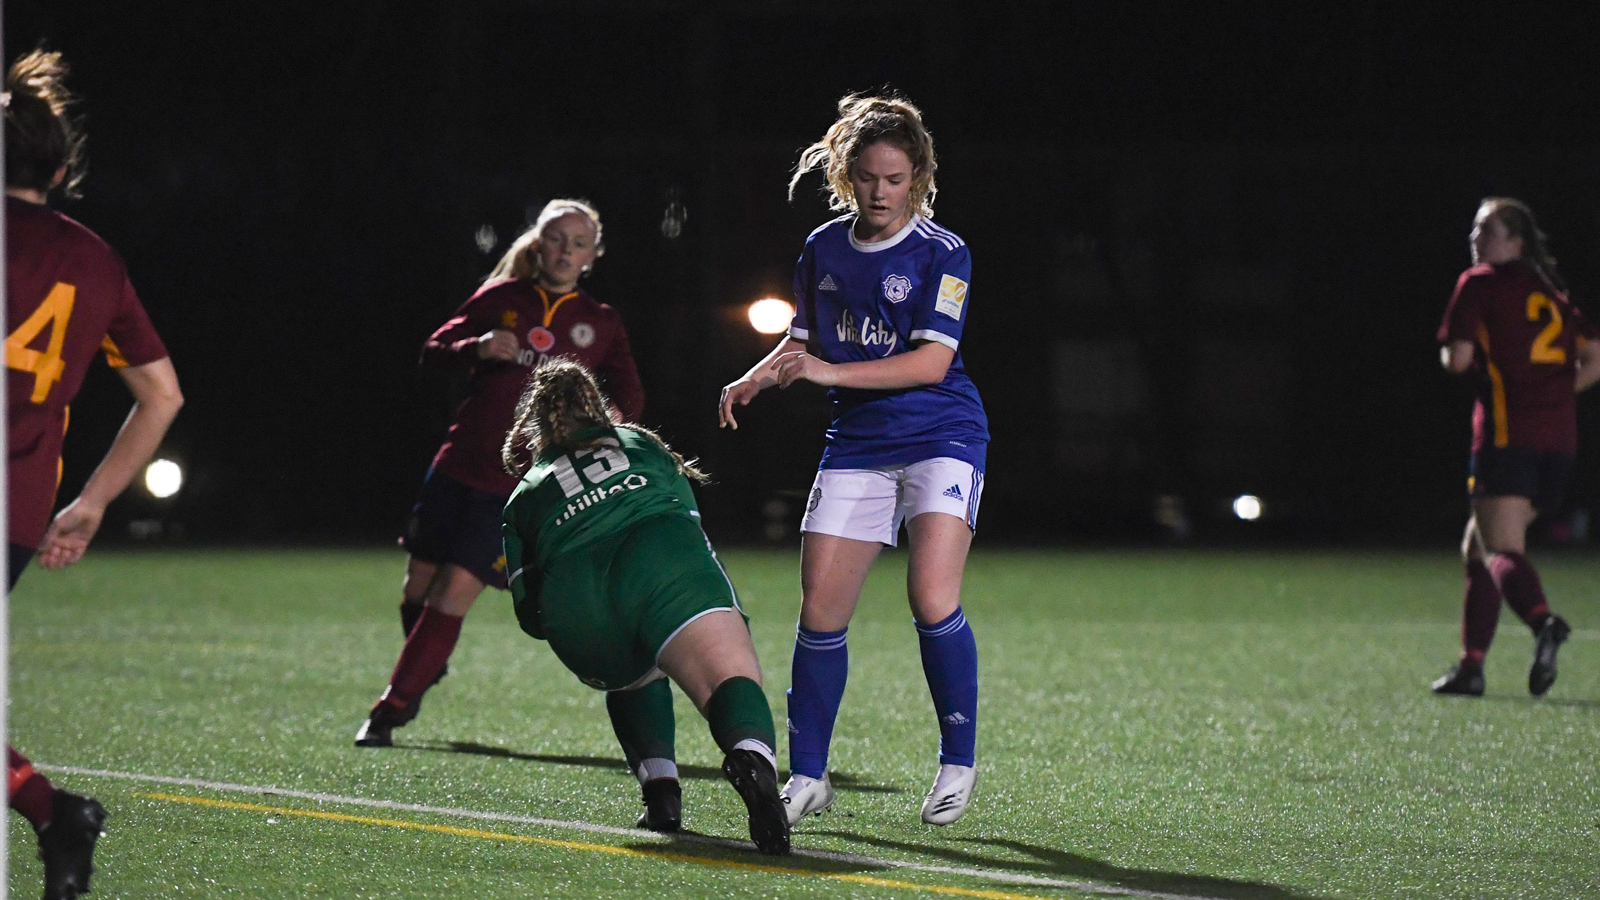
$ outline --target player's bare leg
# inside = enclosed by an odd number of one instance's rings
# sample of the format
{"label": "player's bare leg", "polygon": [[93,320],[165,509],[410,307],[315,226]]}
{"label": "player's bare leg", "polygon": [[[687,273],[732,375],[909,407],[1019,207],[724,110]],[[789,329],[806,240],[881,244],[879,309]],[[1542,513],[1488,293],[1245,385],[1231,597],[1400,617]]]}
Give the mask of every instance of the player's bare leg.
{"label": "player's bare leg", "polygon": [[438,564],[428,587],[423,611],[406,641],[386,689],[359,730],[356,739],[357,746],[392,746],[392,729],[407,723],[416,716],[423,695],[438,679],[458,639],[463,619],[486,585],[474,575],[456,564]]}
{"label": "player's bare leg", "polygon": [[1473,503],[1473,519],[1486,554],[1525,553],[1525,538],[1527,530],[1538,515],[1530,499],[1519,496],[1488,496],[1476,498]]}
{"label": "player's bare leg", "polygon": [[731,609],[707,613],[682,628],[661,651],[657,663],[680,687],[706,718],[716,741],[725,754],[722,772],[747,806],[749,832],[757,848],[765,854],[781,854],[789,852],[789,823],[778,791],[775,755],[775,732],[769,707],[761,687],[761,672],[748,628],[741,614]]}
{"label": "player's bare leg", "polygon": [[762,675],[748,627],[739,613],[730,609],[707,613],[686,626],[662,649],[658,662],[660,667],[680,688],[702,714],[717,687],[730,678],[743,677],[761,685]]}
{"label": "player's bare leg", "polygon": [[424,603],[428,607],[453,616],[464,617],[474,604],[485,588],[485,583],[469,571],[457,565],[446,563],[438,566],[429,586]]}
{"label": "player's bare leg", "polygon": [[907,576],[908,597],[913,614],[919,623],[932,624],[947,618],[959,607],[963,573],[973,534],[965,521],[945,513],[931,512],[916,516],[907,522],[909,553]]}
{"label": "player's bare leg", "polygon": [[946,513],[928,511],[907,521],[910,554],[907,577],[908,598],[916,621],[924,671],[935,708],[940,732],[940,767],[922,807],[923,822],[947,826],[961,817],[968,805],[976,779],[975,752],[977,706],[977,654],[975,638],[960,607],[961,582],[973,532],[965,520]]}
{"label": "player's bare leg", "polygon": [[1538,514],[1531,500],[1518,496],[1479,497],[1474,504],[1475,517],[1487,555],[1488,568],[1505,601],[1535,634],[1534,658],[1529,671],[1529,691],[1536,696],[1544,694],[1555,681],[1557,650],[1571,632],[1565,620],[1551,612],[1537,572],[1524,555],[1526,531]]}
{"label": "player's bare leg", "polygon": [[811,631],[838,631],[847,627],[856,607],[866,578],[883,545],[874,541],[863,541],[830,535],[810,533],[804,535],[802,547],[802,602],[800,620],[802,626]]}

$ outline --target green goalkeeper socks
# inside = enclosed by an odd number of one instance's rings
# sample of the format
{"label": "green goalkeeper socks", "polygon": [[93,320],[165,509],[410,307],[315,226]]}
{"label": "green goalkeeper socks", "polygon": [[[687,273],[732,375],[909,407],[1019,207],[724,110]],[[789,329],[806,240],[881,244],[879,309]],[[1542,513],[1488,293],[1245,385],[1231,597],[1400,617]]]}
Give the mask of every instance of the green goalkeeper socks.
{"label": "green goalkeeper socks", "polygon": [[769,705],[762,689],[753,679],[737,675],[721,683],[712,694],[706,705],[705,714],[716,742],[725,753],[730,753],[741,741],[752,740],[763,743],[770,753],[775,746],[775,730]]}
{"label": "green goalkeeper socks", "polygon": [[615,734],[624,752],[630,771],[638,775],[640,763],[646,759],[675,760],[675,723],[671,690],[667,679],[661,678],[635,690],[607,692],[606,704]]}

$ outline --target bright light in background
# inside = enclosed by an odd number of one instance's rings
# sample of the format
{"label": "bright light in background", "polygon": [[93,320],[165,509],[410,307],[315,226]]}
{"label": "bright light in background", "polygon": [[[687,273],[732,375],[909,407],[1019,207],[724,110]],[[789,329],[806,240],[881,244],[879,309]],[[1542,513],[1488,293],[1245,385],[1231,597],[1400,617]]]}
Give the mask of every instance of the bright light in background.
{"label": "bright light in background", "polygon": [[144,475],[144,485],[151,495],[159,499],[171,498],[182,488],[183,474],[181,467],[175,462],[165,459],[156,459],[147,466]]}
{"label": "bright light in background", "polygon": [[748,309],[748,318],[753,328],[761,334],[774,335],[786,332],[790,326],[794,313],[794,309],[791,304],[783,300],[774,298],[764,298],[751,303]]}
{"label": "bright light in background", "polygon": [[1233,501],[1232,507],[1235,514],[1240,520],[1251,521],[1259,519],[1263,512],[1263,505],[1258,497],[1246,494],[1238,497]]}

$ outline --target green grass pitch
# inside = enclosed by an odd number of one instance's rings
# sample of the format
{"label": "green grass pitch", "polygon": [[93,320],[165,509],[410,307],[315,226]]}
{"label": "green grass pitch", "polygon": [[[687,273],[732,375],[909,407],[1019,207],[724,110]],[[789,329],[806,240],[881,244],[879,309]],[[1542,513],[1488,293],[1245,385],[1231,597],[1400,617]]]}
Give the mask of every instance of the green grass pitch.
{"label": "green grass pitch", "polygon": [[[1460,567],[1445,550],[1430,554],[978,551],[966,572],[965,607],[979,640],[981,675],[978,794],[965,820],[943,831],[920,824],[918,806],[936,765],[936,728],[903,595],[904,555],[888,553],[875,570],[850,633],[851,671],[832,756],[839,802],[796,829],[795,847],[920,865],[890,870],[847,859],[768,859],[735,848],[542,824],[85,774],[50,773],[61,785],[102,798],[111,811],[93,896],[138,898],[929,897],[1487,898],[1600,896],[1600,563],[1587,556],[1534,553],[1553,603],[1576,627],[1551,694],[1536,701],[1525,692],[1531,637],[1508,610],[1489,661],[1485,699],[1434,698],[1425,687],[1457,653]],[[353,748],[352,735],[385,681],[402,642],[395,610],[403,558],[396,551],[98,553],[64,573],[29,570],[11,600],[11,740],[38,763],[606,826],[630,827],[640,807],[605,718],[602,696],[576,682],[546,648],[518,631],[504,595],[487,593],[467,622],[450,671],[390,751]],[[796,553],[739,551],[724,556],[749,612],[780,723],[798,594]],[[715,770],[721,758],[698,715],[679,697],[679,756],[685,771],[685,827],[710,836],[744,838],[743,807]],[[12,896],[36,895],[40,878],[30,829],[11,816]]]}

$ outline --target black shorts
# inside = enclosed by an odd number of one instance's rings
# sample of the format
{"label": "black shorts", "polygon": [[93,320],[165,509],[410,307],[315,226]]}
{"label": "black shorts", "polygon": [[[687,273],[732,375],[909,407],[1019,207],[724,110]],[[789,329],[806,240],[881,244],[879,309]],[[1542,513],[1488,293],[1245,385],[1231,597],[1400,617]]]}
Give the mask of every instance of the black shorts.
{"label": "black shorts", "polygon": [[1570,482],[1575,462],[1575,456],[1563,452],[1513,446],[1501,448],[1485,448],[1474,453],[1469,464],[1468,490],[1471,497],[1500,496],[1519,496],[1529,498],[1539,511],[1550,511],[1560,506]]}
{"label": "black shorts", "polygon": [[8,554],[8,570],[9,584],[8,589],[14,588],[23,571],[33,558],[36,552],[35,550],[15,543],[10,543]]}
{"label": "black shorts", "polygon": [[454,564],[471,573],[487,585],[502,590],[507,589],[501,526],[505,498],[474,489],[430,468],[412,511],[401,545],[416,559],[435,564]]}

